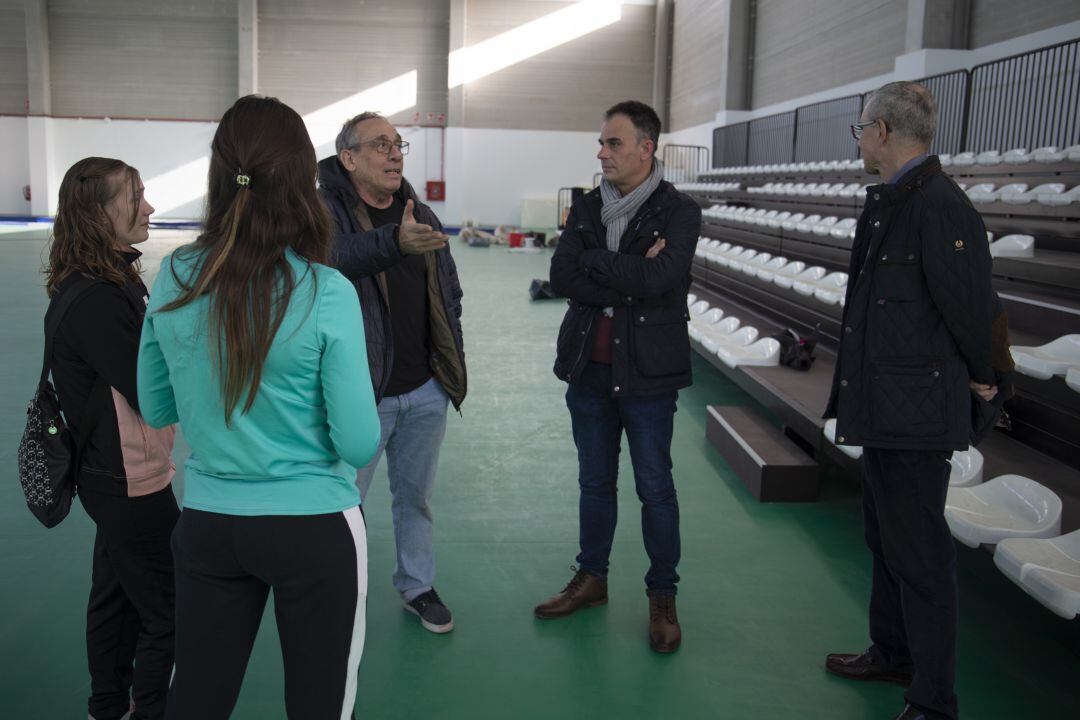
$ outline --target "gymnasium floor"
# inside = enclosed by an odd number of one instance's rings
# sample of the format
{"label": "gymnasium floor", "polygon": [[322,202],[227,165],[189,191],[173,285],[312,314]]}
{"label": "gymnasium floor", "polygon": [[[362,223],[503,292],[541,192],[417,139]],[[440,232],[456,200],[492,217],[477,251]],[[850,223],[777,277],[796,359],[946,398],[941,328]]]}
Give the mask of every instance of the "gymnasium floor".
{"label": "gymnasium floor", "polygon": [[[561,383],[551,373],[555,335],[564,302],[530,303],[526,291],[530,278],[546,276],[549,253],[513,256],[501,248],[473,249],[454,243],[465,294],[464,323],[471,387],[461,416],[450,416],[435,504],[439,577],[436,586],[455,613],[456,630],[434,637],[402,610],[391,585],[393,542],[384,469],[377,477],[367,505],[371,575],[367,641],[360,672],[357,717],[454,719],[821,718],[890,718],[902,708],[902,690],[892,685],[850,683],[827,675],[822,666],[826,652],[864,649],[871,560],[862,543],[858,489],[849,478],[826,477],[821,501],[803,505],[758,504],[704,438],[705,404],[750,402],[743,393],[695,357],[696,384],[681,393],[673,452],[682,512],[683,553],[679,605],[685,644],[672,656],[657,656],[646,646],[647,609],[642,580],[646,565],[627,452],[623,452],[623,512],[612,559],[609,605],[550,622],[533,619],[532,606],[566,584],[576,551],[576,463]],[[41,357],[41,320],[45,305],[40,268],[45,232],[0,227],[0,327],[3,339],[0,381],[0,638],[0,718],[84,718],[88,684],[83,639],[93,528],[80,508],[51,532],[40,527],[25,508],[17,482],[15,452]],[[1080,632],[1041,608],[995,570],[989,554],[960,547],[961,614],[958,689],[963,718],[1075,718],[1080,707]],[[281,665],[272,612],[266,612],[234,718],[283,718]],[[154,233],[145,270],[184,238],[176,233]]]}

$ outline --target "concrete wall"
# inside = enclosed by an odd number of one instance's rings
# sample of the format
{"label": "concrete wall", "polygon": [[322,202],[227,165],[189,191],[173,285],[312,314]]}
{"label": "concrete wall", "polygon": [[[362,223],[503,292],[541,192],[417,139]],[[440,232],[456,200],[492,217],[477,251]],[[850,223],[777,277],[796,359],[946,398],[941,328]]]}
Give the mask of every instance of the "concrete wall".
{"label": "concrete wall", "polygon": [[49,41],[53,115],[217,119],[235,99],[237,84],[237,0],[186,0],[182,3],[142,0],[50,0],[48,4]]}
{"label": "concrete wall", "polygon": [[716,40],[723,33],[729,0],[678,0],[674,5],[674,20],[669,111],[669,127],[673,130],[688,127],[712,120],[722,105],[721,87],[725,58],[723,45]]}
{"label": "concrete wall", "polygon": [[0,0],[0,113],[23,113],[27,96],[27,61],[26,38],[22,0]]}
{"label": "concrete wall", "polygon": [[[485,77],[469,82],[464,91],[463,126],[473,128],[526,129],[585,131],[597,130],[604,110],[619,101],[627,99],[651,100],[652,89],[655,7],[650,4],[627,3],[621,6],[621,15],[618,21],[552,48]],[[465,4],[465,46],[484,42],[525,24],[567,9],[575,3],[532,0],[509,2],[501,0],[468,0]],[[573,22],[559,23],[559,32],[571,35],[575,29]]]}
{"label": "concrete wall", "polygon": [[[362,3],[333,0],[303,3],[287,0],[258,0],[259,92],[280,98],[304,115],[414,70],[417,74],[415,103],[390,117],[397,122],[425,122],[447,113],[447,57],[449,50],[449,3],[424,0],[399,0]],[[387,108],[362,108],[381,111]]]}
{"label": "concrete wall", "polygon": [[1018,2],[1014,0],[972,0],[971,20],[969,36],[969,47],[977,48],[1070,22],[1080,20],[1080,3],[1075,0],[1039,0],[1032,2]]}
{"label": "concrete wall", "polygon": [[758,0],[753,55],[752,107],[756,108],[892,71],[895,57],[904,53],[908,3],[896,0]]}

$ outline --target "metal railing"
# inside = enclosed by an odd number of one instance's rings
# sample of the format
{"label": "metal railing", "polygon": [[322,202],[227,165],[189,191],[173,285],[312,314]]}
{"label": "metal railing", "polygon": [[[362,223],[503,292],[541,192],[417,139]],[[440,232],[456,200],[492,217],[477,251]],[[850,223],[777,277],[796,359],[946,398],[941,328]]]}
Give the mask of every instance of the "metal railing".
{"label": "metal railing", "polygon": [[[1029,150],[1044,146],[1066,147],[1080,142],[1080,38],[978,66],[970,70],[959,70],[915,80],[930,89],[939,106],[939,120],[931,152],[955,154],[963,151],[1006,150],[1019,147]],[[713,131],[713,167],[723,167],[855,158],[859,154],[856,146],[846,127],[858,117],[870,92],[801,107],[793,111],[718,128]]]}
{"label": "metal railing", "polygon": [[709,167],[709,149],[702,146],[669,144],[662,147],[661,155],[664,166],[665,179],[672,183],[692,182]]}
{"label": "metal railing", "polygon": [[976,66],[971,70],[969,122],[965,150],[977,152],[993,149],[1004,151],[1017,147],[1029,149],[1052,145],[1062,147],[1080,142],[1077,107],[1080,102],[1080,39]]}
{"label": "metal railing", "polygon": [[862,111],[863,100],[861,95],[854,95],[816,103],[796,109],[796,132],[794,154],[794,162],[801,162],[825,160],[845,160],[857,158],[858,149],[849,132],[849,126]]}
{"label": "metal railing", "polygon": [[796,134],[796,113],[792,111],[749,121],[747,153],[747,164],[752,165],[783,163],[790,162]]}

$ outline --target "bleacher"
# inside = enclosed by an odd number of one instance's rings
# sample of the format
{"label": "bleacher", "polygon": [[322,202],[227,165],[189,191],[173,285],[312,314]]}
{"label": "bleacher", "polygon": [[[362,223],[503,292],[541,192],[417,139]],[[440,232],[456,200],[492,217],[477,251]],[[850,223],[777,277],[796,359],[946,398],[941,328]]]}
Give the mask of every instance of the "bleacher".
{"label": "bleacher", "polygon": [[[1009,426],[997,428],[979,447],[955,454],[945,517],[959,542],[995,550],[995,562],[1002,571],[1055,613],[1070,618],[1080,613],[1080,171],[1080,144],[939,154],[943,167],[966,193],[984,219],[993,260],[993,282],[1009,318],[1012,353],[1016,363],[1015,396],[1006,403]],[[690,335],[694,349],[765,407],[782,423],[784,435],[816,461],[854,473],[861,449],[838,444],[834,424],[822,420],[839,342],[849,255],[866,187],[881,180],[864,172],[861,159],[767,163],[709,169],[677,187],[696,198],[703,209],[702,232],[692,270]],[[820,328],[817,359],[807,373],[779,365],[780,343],[770,336],[791,328],[803,337]],[[741,431],[716,411],[710,421],[710,437],[718,447],[759,459],[745,479],[760,499],[766,464],[746,437],[733,444],[725,437]],[[812,499],[817,487],[790,494],[788,486],[784,499]],[[756,424],[747,432],[762,433]]]}

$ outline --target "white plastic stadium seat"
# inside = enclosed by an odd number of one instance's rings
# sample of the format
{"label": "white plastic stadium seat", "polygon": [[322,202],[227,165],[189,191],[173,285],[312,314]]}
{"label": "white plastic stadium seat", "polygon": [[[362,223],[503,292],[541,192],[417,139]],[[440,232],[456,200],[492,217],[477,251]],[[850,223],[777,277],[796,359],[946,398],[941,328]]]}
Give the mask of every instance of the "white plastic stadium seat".
{"label": "white plastic stadium seat", "polygon": [[787,258],[782,256],[778,256],[773,258],[763,265],[755,268],[755,275],[760,279],[766,282],[772,282],[776,272],[785,267],[790,262]]}
{"label": "white plastic stadium seat", "polygon": [[774,271],[767,268],[759,271],[758,276],[761,280],[777,283],[777,278],[783,276],[789,278],[796,276],[805,270],[806,267],[804,261],[794,261],[786,264]]}
{"label": "white plastic stadium seat", "polygon": [[946,153],[942,153],[938,155],[939,161],[942,167],[947,167],[953,164],[953,158],[951,154]]}
{"label": "white plastic stadium seat", "polygon": [[989,249],[991,257],[1018,257],[1029,258],[1034,257],[1034,248],[1035,238],[1029,235],[1016,234],[1012,234],[1001,238],[989,245]]}
{"label": "white plastic stadium seat", "polygon": [[773,338],[765,338],[744,347],[721,346],[716,353],[720,360],[730,367],[747,366],[778,366],[780,347],[779,341]]}
{"label": "white plastic stadium seat", "polygon": [[829,233],[833,238],[842,239],[848,236],[849,232],[853,230],[857,223],[857,218],[845,218],[836,223],[829,231]]}
{"label": "white plastic stadium seat", "polygon": [[963,152],[952,157],[952,165],[962,167],[969,167],[975,165],[975,153],[971,152]]}
{"label": "white plastic stadium seat", "polygon": [[723,318],[724,314],[723,310],[719,308],[712,308],[702,314],[693,316],[689,324],[688,329],[690,336],[699,339],[703,328],[718,322]]}
{"label": "white plastic stadium seat", "polygon": [[1067,160],[1074,162],[1080,162],[1080,143],[1075,145],[1070,145],[1064,152]]}
{"label": "white plastic stadium seat", "polygon": [[825,437],[844,454],[856,460],[861,457],[863,450],[861,446],[843,445],[837,443],[836,436],[836,418],[831,418],[826,421],[823,430]]}
{"label": "white plastic stadium seat", "polygon": [[1035,149],[1032,153],[1032,158],[1035,162],[1044,163],[1055,163],[1063,161],[1066,155],[1066,152],[1056,146],[1047,146]]}
{"label": "white plastic stadium seat", "polygon": [[1061,617],[1071,620],[1080,613],[1080,529],[1067,534],[1049,539],[1009,538],[1001,541],[995,549],[994,562],[1001,571],[1040,603]]}
{"label": "white plastic stadium seat", "polygon": [[1028,152],[1026,148],[1016,148],[1008,151],[1001,156],[1004,163],[1012,165],[1019,165],[1029,163],[1032,159],[1032,155]]}
{"label": "white plastic stadium seat", "polygon": [[692,319],[695,316],[703,314],[709,310],[709,305],[707,301],[703,300],[698,300],[687,308],[688,309]]}
{"label": "white plastic stadium seat", "polygon": [[780,287],[787,288],[792,288],[796,282],[805,283],[815,283],[826,275],[826,268],[819,266],[811,266],[794,275],[788,275],[786,272],[782,273],[778,273],[774,279],[774,284]]}
{"label": "white plastic stadium seat", "polygon": [[799,232],[808,234],[811,233],[814,225],[821,221],[822,216],[817,214],[813,214],[806,217],[795,225],[795,230]]}
{"label": "white plastic stadium seat", "polygon": [[809,280],[796,279],[792,285],[793,289],[800,294],[809,296],[814,295],[816,290],[821,289],[833,291],[846,289],[848,278],[848,274],[843,272],[834,272],[816,280]]}
{"label": "white plastic stadium seat", "polygon": [[788,211],[784,211],[771,218],[766,222],[766,226],[773,229],[780,228],[783,221],[787,220],[792,214]]}
{"label": "white plastic stadium seat", "polygon": [[782,229],[788,231],[792,231],[796,229],[797,225],[805,219],[805,214],[801,213],[794,213],[788,218],[781,222]]}
{"label": "white plastic stadium seat", "polygon": [[739,329],[740,325],[740,318],[733,316],[728,316],[719,322],[701,329],[698,340],[703,343],[709,351],[715,353],[715,347],[709,347],[710,342],[714,343],[721,338],[725,336],[730,335]]}
{"label": "white plastic stadium seat", "polygon": [[1026,375],[1039,379],[1048,380],[1054,375],[1066,375],[1070,368],[1080,367],[1080,334],[1072,334],[1061,337],[1041,346],[1012,346],[1010,350],[1017,370]]}
{"label": "white plastic stadium seat", "polygon": [[999,194],[995,189],[995,185],[991,183],[980,183],[967,188],[966,192],[971,201],[977,203],[987,203],[997,201]]}
{"label": "white plastic stadium seat", "polygon": [[723,347],[729,347],[733,348],[746,346],[753,342],[757,339],[759,332],[757,328],[752,326],[744,326],[727,333],[717,332],[702,336],[702,345],[706,350],[715,354]]}
{"label": "white plastic stadium seat", "polygon": [[953,536],[962,543],[972,548],[983,544],[996,544],[1009,537],[1049,538],[1060,534],[1062,502],[1053,491],[1026,477],[1015,475],[1004,475],[973,487],[950,487],[947,492],[945,516]]}
{"label": "white plastic stadium seat", "polygon": [[949,485],[953,487],[969,487],[982,483],[984,460],[982,453],[970,445],[967,451],[954,451],[949,460],[951,467]]}
{"label": "white plastic stadium seat", "polygon": [[811,230],[814,235],[827,236],[832,227],[840,220],[835,216],[830,216],[821,219],[820,221],[813,226]]}
{"label": "white plastic stadium seat", "polygon": [[1074,203],[1080,203],[1080,184],[1065,192],[1059,193],[1047,193],[1038,195],[1038,202],[1041,204],[1057,206],[1060,205],[1066,205]]}
{"label": "white plastic stadium seat", "polygon": [[1001,191],[1001,201],[1010,204],[1028,204],[1037,200],[1040,195],[1055,195],[1063,193],[1066,187],[1063,183],[1046,183],[1036,186],[1031,189],[1018,192],[1008,189],[1013,186],[1005,186]]}
{"label": "white plastic stadium seat", "polygon": [[693,293],[689,293],[687,296],[687,305],[688,307],[693,304],[697,300],[697,296]]}
{"label": "white plastic stadium seat", "polygon": [[756,276],[758,270],[767,265],[767,263],[771,261],[773,257],[770,253],[763,252],[760,253],[748,262],[743,264],[741,269],[743,273],[753,276]]}
{"label": "white plastic stadium seat", "polygon": [[980,165],[990,166],[1000,164],[1002,161],[1002,155],[996,150],[989,150],[978,154],[976,157],[976,163]]}
{"label": "white plastic stadium seat", "polygon": [[1069,388],[1076,392],[1080,393],[1080,367],[1071,367],[1066,374],[1066,383]]}
{"label": "white plastic stadium seat", "polygon": [[728,267],[735,271],[740,271],[743,265],[757,256],[758,251],[751,249],[747,249],[732,259],[728,263]]}

